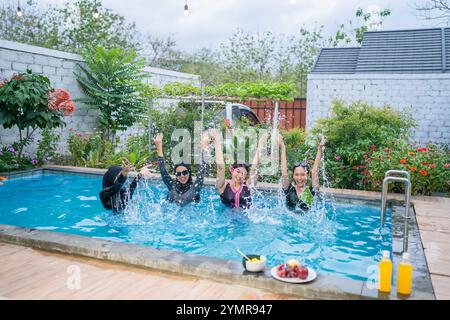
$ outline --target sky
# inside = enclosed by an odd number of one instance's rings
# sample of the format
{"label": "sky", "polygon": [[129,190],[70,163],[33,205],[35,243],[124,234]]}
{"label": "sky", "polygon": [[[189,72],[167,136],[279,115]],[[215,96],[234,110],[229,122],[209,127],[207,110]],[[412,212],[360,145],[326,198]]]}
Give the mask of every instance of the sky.
{"label": "sky", "polygon": [[[178,49],[191,52],[204,47],[212,49],[217,47],[224,42],[239,28],[252,32],[261,32],[270,31],[276,34],[295,35],[303,25],[308,29],[312,29],[316,26],[324,25],[325,34],[329,35],[337,30],[339,25],[350,20],[356,21],[355,13],[359,6],[365,11],[374,11],[387,8],[391,9],[391,14],[384,22],[382,30],[407,29],[433,27],[432,23],[418,19],[415,13],[414,4],[426,0],[358,0],[225,0],[102,0],[102,5],[125,17],[129,21],[134,21],[140,31],[163,37],[169,35],[176,40]],[[43,4],[60,4],[65,3],[69,0],[37,0]],[[189,13],[186,17],[182,12],[186,1],[189,8]]]}

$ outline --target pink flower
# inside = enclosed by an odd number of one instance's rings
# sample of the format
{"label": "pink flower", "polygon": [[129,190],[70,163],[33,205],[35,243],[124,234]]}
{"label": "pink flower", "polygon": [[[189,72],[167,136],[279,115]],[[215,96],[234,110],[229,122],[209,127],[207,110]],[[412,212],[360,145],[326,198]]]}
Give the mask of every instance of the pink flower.
{"label": "pink flower", "polygon": [[359,167],[361,170],[365,168],[365,166],[364,165],[360,165]]}
{"label": "pink flower", "polygon": [[369,170],[366,169],[364,172],[367,176],[368,175],[370,174]]}
{"label": "pink flower", "polygon": [[335,158],[338,162],[341,158],[339,155],[336,155]]}
{"label": "pink flower", "polygon": [[311,162],[311,160],[307,160],[306,163],[309,165]]}
{"label": "pink flower", "polygon": [[443,166],[447,169],[450,167],[450,164],[448,163]]}
{"label": "pink flower", "polygon": [[371,148],[374,149],[377,147],[374,145],[372,145]]}

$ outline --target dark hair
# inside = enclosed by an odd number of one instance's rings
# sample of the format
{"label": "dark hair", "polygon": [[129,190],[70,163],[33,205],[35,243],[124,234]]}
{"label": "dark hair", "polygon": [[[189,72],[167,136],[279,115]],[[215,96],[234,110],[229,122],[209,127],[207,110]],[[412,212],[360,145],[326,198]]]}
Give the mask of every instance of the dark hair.
{"label": "dark hair", "polygon": [[305,169],[306,172],[309,172],[309,165],[305,162],[298,162],[294,163],[294,164],[292,168],[292,174],[294,174],[294,172],[297,167],[301,167]]}
{"label": "dark hair", "polygon": [[250,167],[246,162],[239,162],[241,163],[236,162],[231,166],[235,169],[241,167],[245,168],[248,174]]}

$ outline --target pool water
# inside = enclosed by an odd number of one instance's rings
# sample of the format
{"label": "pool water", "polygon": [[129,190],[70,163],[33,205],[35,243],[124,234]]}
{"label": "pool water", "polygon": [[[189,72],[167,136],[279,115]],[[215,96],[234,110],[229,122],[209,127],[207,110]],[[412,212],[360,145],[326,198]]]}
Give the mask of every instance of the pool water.
{"label": "pool water", "polygon": [[249,254],[264,254],[268,259],[268,265],[273,266],[293,258],[297,259],[320,272],[364,281],[372,274],[370,267],[378,264],[382,250],[392,251],[391,213],[388,209],[386,225],[380,230],[380,207],[372,203],[352,200],[334,199],[329,194],[315,201],[315,206],[306,214],[293,213],[285,208],[282,195],[277,196],[258,191],[254,198],[254,207],[247,211],[232,210],[222,205],[216,190],[208,186],[202,190],[200,203],[181,207],[165,202],[167,190],[160,182],[141,182],[125,213],[119,214],[104,209],[99,200],[98,193],[101,188],[102,177],[76,174],[44,173],[12,178],[0,188],[0,223],[137,244],[225,259],[242,261],[237,249]]}

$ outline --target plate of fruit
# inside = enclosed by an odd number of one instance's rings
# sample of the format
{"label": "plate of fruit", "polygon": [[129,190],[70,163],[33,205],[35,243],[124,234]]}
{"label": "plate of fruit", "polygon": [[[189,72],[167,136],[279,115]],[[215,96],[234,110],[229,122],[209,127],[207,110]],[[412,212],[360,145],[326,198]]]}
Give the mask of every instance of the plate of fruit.
{"label": "plate of fruit", "polygon": [[271,270],[271,274],[275,279],[286,282],[293,283],[305,283],[313,281],[317,277],[317,273],[312,269],[306,266],[300,264],[298,260],[292,259],[285,263],[281,264],[272,268]]}

